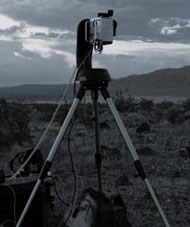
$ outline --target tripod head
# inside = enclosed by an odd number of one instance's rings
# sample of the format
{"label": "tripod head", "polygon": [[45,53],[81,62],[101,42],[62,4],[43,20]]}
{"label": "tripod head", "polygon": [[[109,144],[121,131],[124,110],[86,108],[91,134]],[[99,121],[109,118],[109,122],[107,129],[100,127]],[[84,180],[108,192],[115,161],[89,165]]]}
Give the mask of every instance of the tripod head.
{"label": "tripod head", "polygon": [[113,38],[116,34],[117,21],[116,23],[116,21],[112,19],[113,14],[113,10],[108,10],[108,12],[107,13],[99,12],[96,18],[90,19],[85,19],[80,22],[77,29],[77,54],[76,52],[77,67],[79,70],[83,68],[87,69],[91,69],[92,67],[92,55],[93,47],[96,52],[97,52],[101,53],[103,49],[103,45],[112,44],[113,40]]}

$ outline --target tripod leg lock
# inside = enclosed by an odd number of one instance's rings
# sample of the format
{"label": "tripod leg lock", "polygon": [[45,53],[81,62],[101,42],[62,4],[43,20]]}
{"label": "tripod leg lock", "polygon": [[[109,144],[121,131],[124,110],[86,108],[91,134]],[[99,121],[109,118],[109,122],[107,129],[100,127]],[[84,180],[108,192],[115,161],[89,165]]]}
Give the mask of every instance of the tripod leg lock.
{"label": "tripod leg lock", "polygon": [[138,160],[134,162],[134,164],[139,174],[143,180],[146,178],[146,174],[145,173],[142,165],[140,161],[141,160]]}
{"label": "tripod leg lock", "polygon": [[101,91],[102,95],[106,101],[108,98],[110,98],[110,95],[107,89],[105,88],[104,87]]}
{"label": "tripod leg lock", "polygon": [[47,161],[45,161],[45,162],[40,173],[39,178],[41,180],[43,180],[46,176],[51,167],[52,163],[53,162]]}

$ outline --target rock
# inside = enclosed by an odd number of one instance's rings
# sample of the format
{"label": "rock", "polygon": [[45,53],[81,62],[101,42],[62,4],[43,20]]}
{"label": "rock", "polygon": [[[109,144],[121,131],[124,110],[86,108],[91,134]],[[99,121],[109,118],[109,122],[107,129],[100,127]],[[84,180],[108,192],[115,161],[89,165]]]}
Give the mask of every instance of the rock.
{"label": "rock", "polygon": [[149,133],[150,131],[150,126],[147,122],[143,122],[136,130],[136,133]]}
{"label": "rock", "polygon": [[109,124],[105,122],[102,122],[99,124],[101,129],[110,130],[110,128]]}
{"label": "rock", "polygon": [[180,148],[179,151],[179,156],[185,158],[189,158],[190,156],[190,147],[185,147],[187,148]]}
{"label": "rock", "polygon": [[131,183],[126,175],[127,174],[122,174],[122,175],[118,177],[115,181],[116,188],[118,186],[124,186],[131,185]]}

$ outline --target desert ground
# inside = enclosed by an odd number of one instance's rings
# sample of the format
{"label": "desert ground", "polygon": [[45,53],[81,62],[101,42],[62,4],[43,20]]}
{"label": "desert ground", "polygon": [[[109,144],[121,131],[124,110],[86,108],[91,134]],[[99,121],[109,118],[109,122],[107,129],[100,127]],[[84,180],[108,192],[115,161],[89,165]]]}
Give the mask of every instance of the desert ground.
{"label": "desert ground", "polygon": [[[124,98],[120,97],[114,101],[142,163],[149,179],[158,196],[159,200],[171,226],[176,227],[188,227],[190,222],[190,199],[189,195],[190,185],[189,175],[190,165],[190,101],[188,98],[183,101],[175,103],[169,101],[155,102],[143,98],[138,100],[132,97]],[[142,180],[138,175],[133,163],[130,153],[124,141],[106,104],[102,103],[99,106],[99,119],[102,159],[102,186],[103,190],[106,195],[120,193],[124,201],[127,208],[127,216],[132,226],[137,227],[158,227],[163,225],[157,210]],[[94,144],[93,113],[91,103],[84,104],[82,103],[78,109],[76,115],[63,140],[54,158],[51,170],[56,182],[57,191],[62,199],[67,203],[71,203],[73,193],[76,188],[78,196],[85,188],[91,187],[97,190],[97,173],[94,155]],[[46,128],[51,117],[56,108],[56,104],[29,104],[11,103],[1,100],[0,116],[1,120],[0,132],[1,134],[0,144],[1,148],[1,154],[0,169],[3,169],[6,173],[10,173],[9,162],[17,153],[22,152],[27,148],[35,146]],[[50,149],[63,122],[70,105],[66,104],[61,107],[49,131],[40,146],[44,159],[46,158]],[[54,226],[62,217],[67,207],[59,201],[53,191],[54,198],[53,202],[54,206],[51,209],[51,215],[50,226]],[[71,153],[77,180],[77,187],[73,175],[73,170],[71,160]]]}

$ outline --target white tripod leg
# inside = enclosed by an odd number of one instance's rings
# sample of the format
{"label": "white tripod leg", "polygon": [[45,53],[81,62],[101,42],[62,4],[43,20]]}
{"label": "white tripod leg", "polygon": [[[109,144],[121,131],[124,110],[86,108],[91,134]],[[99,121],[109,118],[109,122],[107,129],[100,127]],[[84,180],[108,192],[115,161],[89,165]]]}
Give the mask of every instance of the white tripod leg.
{"label": "white tripod leg", "polygon": [[74,115],[79,103],[82,98],[84,94],[85,90],[81,88],[78,93],[77,98],[75,98],[65,119],[57,136],[52,147],[46,160],[43,166],[38,179],[29,198],[21,215],[16,225],[16,227],[21,227],[23,221],[27,212],[30,207],[33,200],[42,182],[50,168],[54,157],[62,140],[69,125]]}
{"label": "white tripod leg", "polygon": [[112,98],[110,96],[107,90],[108,89],[103,89],[102,92],[102,94],[107,103],[112,114],[123,137],[129,149],[131,155],[134,160],[134,163],[137,170],[139,174],[142,178],[158,210],[163,222],[166,227],[170,227],[170,226],[166,217],[161,206],[155,193],[148,179],[147,178],[141,163],[139,157],[133,144],[130,138],[123,122],[116,108]]}

